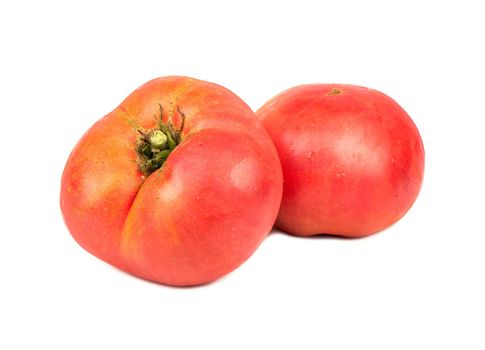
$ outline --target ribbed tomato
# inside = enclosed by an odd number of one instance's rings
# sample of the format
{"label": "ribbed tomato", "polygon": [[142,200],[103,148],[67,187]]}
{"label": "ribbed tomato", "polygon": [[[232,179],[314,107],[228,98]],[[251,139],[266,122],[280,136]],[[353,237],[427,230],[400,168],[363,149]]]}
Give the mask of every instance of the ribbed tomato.
{"label": "ribbed tomato", "polygon": [[150,81],[136,90],[113,111],[93,125],[82,138],[71,153],[62,176],[61,193],[61,207],[67,226],[75,240],[85,249],[102,260],[140,277],[170,285],[195,285],[210,282],[232,271],[249,257],[271,229],[277,214],[282,194],[282,175],[277,153],[267,133],[248,106],[229,90],[215,84],[184,77],[166,77]]}

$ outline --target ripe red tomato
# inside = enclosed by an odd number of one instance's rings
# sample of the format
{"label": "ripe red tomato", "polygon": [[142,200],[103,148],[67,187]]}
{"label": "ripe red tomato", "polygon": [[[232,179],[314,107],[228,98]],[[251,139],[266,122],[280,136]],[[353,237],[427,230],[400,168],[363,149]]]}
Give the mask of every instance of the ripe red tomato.
{"label": "ripe red tomato", "polygon": [[279,228],[292,234],[306,236],[318,234],[328,234],[355,237],[369,235],[385,228],[400,219],[414,203],[422,184],[424,165],[424,149],[418,130],[406,112],[391,98],[375,90],[351,85],[318,84],[299,86],[285,91],[266,103],[256,114],[269,133],[277,149],[283,168],[284,185],[282,203],[276,224]]}
{"label": "ripe red tomato", "polygon": [[218,85],[184,77],[169,77],[152,80],[136,90],[113,111],[93,125],[75,147],[67,162],[62,178],[60,202],[66,225],[77,242],[90,253],[123,270],[146,279],[173,285],[196,285],[212,281],[236,268],[250,256],[270,230],[277,215],[282,193],[282,173],[276,150],[266,132],[249,107],[230,91]]}

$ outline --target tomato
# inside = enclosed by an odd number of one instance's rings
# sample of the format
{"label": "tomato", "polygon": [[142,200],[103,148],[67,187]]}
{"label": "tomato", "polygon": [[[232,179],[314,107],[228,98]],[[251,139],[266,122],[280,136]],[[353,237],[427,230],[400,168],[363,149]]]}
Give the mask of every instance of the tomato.
{"label": "tomato", "polygon": [[277,153],[266,131],[248,106],[229,90],[215,84],[185,77],[166,77],[150,81],[133,92],[117,108],[93,125],[74,148],[67,162],[62,177],[60,203],[65,222],[74,239],[89,252],[101,259],[136,276],[166,284],[184,286],[208,283],[235,269],[251,255],[271,229],[278,212],[282,193],[282,172]]}
{"label": "tomato", "polygon": [[256,112],[257,117],[262,121],[276,147],[282,164],[284,183],[282,203],[275,225],[282,230],[297,235],[306,236],[318,234],[327,234],[354,237],[364,236],[380,231],[400,219],[412,205],[419,193],[423,178],[424,164],[424,148],[417,128],[406,112],[392,99],[379,91],[351,85],[317,84],[295,87],[283,92],[272,99]]}

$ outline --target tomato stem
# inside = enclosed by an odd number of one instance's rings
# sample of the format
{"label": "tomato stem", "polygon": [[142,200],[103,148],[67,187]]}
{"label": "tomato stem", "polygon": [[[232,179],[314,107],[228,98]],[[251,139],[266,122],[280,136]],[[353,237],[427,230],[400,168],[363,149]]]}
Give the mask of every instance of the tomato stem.
{"label": "tomato stem", "polygon": [[334,87],[335,88],[331,88],[333,89],[326,94],[328,95],[338,95],[342,93],[343,92],[339,89]]}
{"label": "tomato stem", "polygon": [[146,176],[148,176],[162,166],[168,158],[170,154],[177,146],[182,141],[181,136],[185,122],[185,114],[181,112],[177,105],[177,110],[181,117],[181,126],[179,130],[175,129],[172,122],[163,122],[163,109],[160,104],[160,113],[159,122],[157,128],[146,130],[139,128],[137,130],[139,137],[136,142],[136,152],[138,156],[138,166],[140,171]]}
{"label": "tomato stem", "polygon": [[160,130],[154,130],[147,139],[152,147],[160,149],[164,149],[168,142],[168,136]]}

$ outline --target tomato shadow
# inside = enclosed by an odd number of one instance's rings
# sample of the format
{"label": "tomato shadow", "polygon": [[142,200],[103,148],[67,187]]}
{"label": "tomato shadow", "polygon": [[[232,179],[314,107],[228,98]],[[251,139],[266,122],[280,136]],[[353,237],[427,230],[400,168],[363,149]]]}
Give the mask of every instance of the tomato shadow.
{"label": "tomato shadow", "polygon": [[[265,239],[260,243],[262,243],[268,238],[274,236],[286,236],[293,239],[312,240],[331,240],[352,241],[356,241],[379,235],[381,233],[393,226],[392,224],[389,227],[376,233],[367,236],[355,237],[348,237],[324,233],[311,236],[300,236],[288,233],[275,227],[274,226]],[[135,275],[106,263],[104,263],[117,272],[134,279],[157,287],[181,290],[186,290],[201,289],[216,285],[223,282],[232,272],[219,278],[216,280],[201,284],[185,286],[181,286],[166,284],[141,277]]]}
{"label": "tomato shadow", "polygon": [[193,285],[181,286],[165,284],[163,283],[150,280],[135,276],[132,275],[132,276],[145,282],[156,286],[161,287],[172,289],[181,290],[202,289],[216,284],[220,282],[220,280],[224,279],[225,276],[222,277],[214,281],[208,282],[201,284]]}
{"label": "tomato shadow", "polygon": [[118,268],[107,263],[103,261],[101,261],[107,265],[107,267],[125,276],[126,277],[131,278],[138,281],[161,288],[178,289],[176,290],[185,289],[189,290],[192,289],[196,289],[205,288],[211,285],[217,284],[221,280],[226,276],[224,276],[214,281],[207,282],[202,284],[183,286],[181,286],[166,284],[135,275],[131,273]]}
{"label": "tomato shadow", "polygon": [[331,234],[323,233],[310,236],[302,236],[289,233],[274,227],[268,236],[278,235],[282,235],[297,239],[310,240],[334,240],[351,241],[355,241],[367,238],[370,236],[376,236],[379,232],[367,236],[353,237],[349,237]]}

